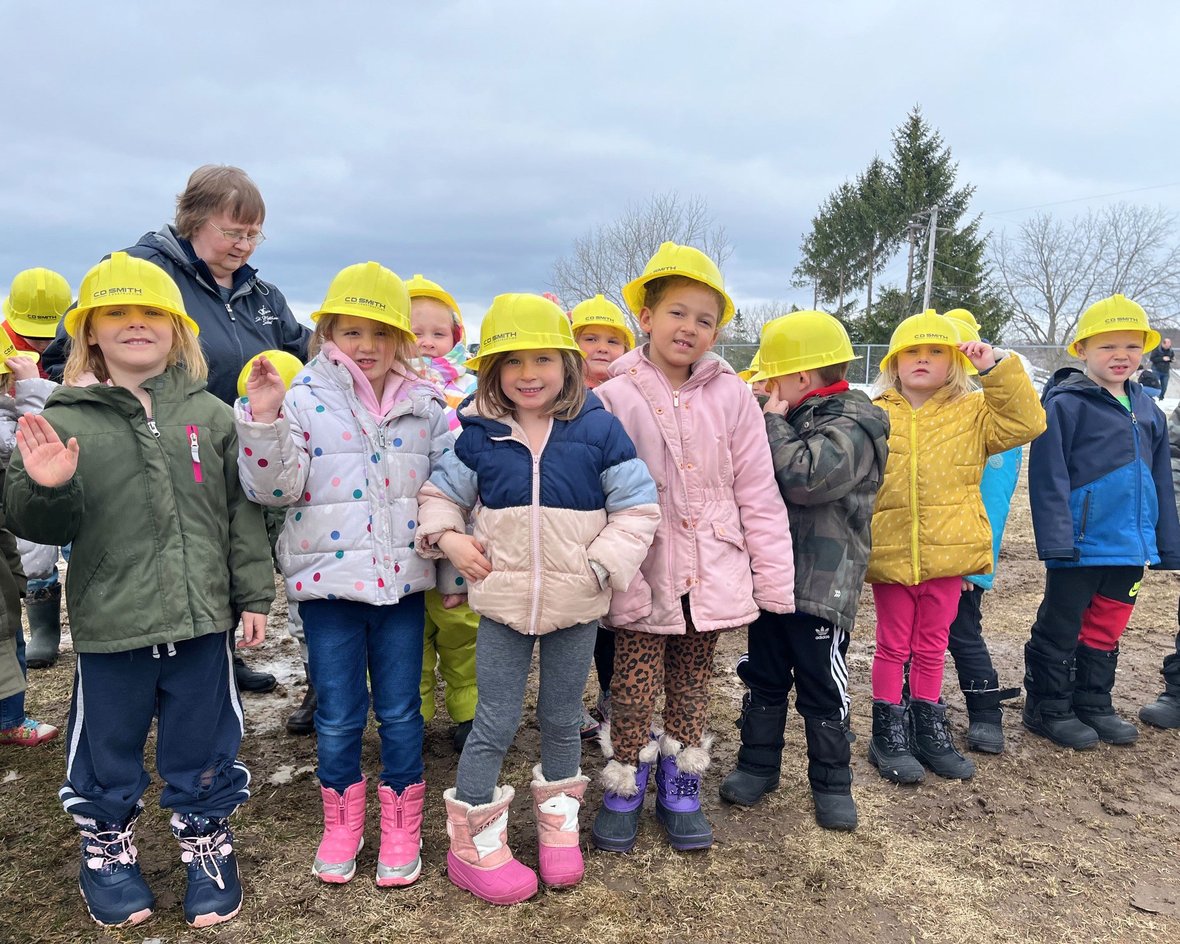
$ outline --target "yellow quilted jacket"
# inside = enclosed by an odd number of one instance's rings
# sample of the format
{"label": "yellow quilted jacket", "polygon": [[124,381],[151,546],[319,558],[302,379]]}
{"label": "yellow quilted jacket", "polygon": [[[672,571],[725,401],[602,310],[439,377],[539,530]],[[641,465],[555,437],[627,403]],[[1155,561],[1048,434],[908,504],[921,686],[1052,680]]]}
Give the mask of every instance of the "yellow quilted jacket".
{"label": "yellow quilted jacket", "polygon": [[1007,356],[979,379],[983,389],[952,400],[944,388],[915,411],[898,390],[888,390],[874,401],[890,414],[889,456],[871,524],[872,547],[866,579],[869,583],[891,583],[911,586],[939,577],[989,573],[992,569],[991,531],[978,486],[986,457],[1028,443],[1045,430],[1045,414],[1035,389],[1017,357]]}

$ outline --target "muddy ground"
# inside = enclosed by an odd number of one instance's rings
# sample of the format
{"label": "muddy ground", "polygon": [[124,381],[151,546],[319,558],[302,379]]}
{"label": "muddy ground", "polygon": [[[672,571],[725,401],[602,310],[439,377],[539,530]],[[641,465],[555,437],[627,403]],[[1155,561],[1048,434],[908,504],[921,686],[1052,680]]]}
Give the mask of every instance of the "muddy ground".
{"label": "muddy ground", "polygon": [[[186,928],[180,911],[184,879],[153,782],[139,834],[140,861],[159,902],[151,922],[121,933],[100,932],[88,918],[76,887],[78,854],[74,830],[54,799],[64,768],[64,738],[35,749],[0,748],[0,808],[4,839],[0,862],[0,942],[128,941],[331,942],[390,940],[542,942],[799,941],[1107,941],[1174,942],[1180,939],[1180,733],[1145,728],[1137,745],[1071,754],[1022,731],[1017,699],[1005,720],[1009,749],[1000,757],[975,755],[979,774],[966,784],[929,777],[920,787],[897,787],[882,780],[867,761],[873,628],[872,599],[866,594],[850,655],[853,689],[855,795],[862,825],[853,835],[824,832],[813,824],[798,718],[791,716],[782,787],[760,809],[728,808],[717,798],[717,783],[734,762],[739,686],[731,667],[743,647],[743,633],[728,633],[718,649],[711,715],[718,748],[703,797],[715,827],[716,845],[706,853],[670,853],[648,809],[636,851],[623,857],[588,851],[586,880],[575,890],[542,893],[531,902],[508,910],[482,904],[450,885],[445,876],[446,839],[440,791],[453,783],[456,764],[445,719],[427,727],[426,766],[430,788],[422,880],[407,890],[377,890],[373,879],[378,835],[374,796],[357,878],[348,886],[322,886],[309,873],[320,822],[313,739],[288,737],[281,722],[303,695],[297,646],[282,633],[284,606],[276,606],[270,639],[251,663],[277,673],[281,685],[273,695],[246,697],[248,736],[241,754],[253,772],[253,798],[234,819],[247,899],[240,917],[201,934]],[[1044,570],[1035,558],[1024,489],[1017,495],[996,589],[984,597],[985,625],[1003,682],[1020,683],[1027,628],[1039,602]],[[1128,718],[1159,691],[1159,662],[1173,644],[1180,575],[1153,573],[1146,578],[1125,642],[1114,701]],[[504,779],[519,791],[510,832],[520,858],[536,865],[526,785],[540,745],[535,720],[527,719],[505,764]],[[30,676],[30,713],[64,727],[74,659],[68,652],[55,669]],[[966,721],[960,693],[947,689],[960,742]],[[375,733],[366,735],[366,768],[377,772]],[[602,758],[588,745],[584,765],[591,775],[601,769]],[[591,816],[601,794],[595,785],[587,808]]]}

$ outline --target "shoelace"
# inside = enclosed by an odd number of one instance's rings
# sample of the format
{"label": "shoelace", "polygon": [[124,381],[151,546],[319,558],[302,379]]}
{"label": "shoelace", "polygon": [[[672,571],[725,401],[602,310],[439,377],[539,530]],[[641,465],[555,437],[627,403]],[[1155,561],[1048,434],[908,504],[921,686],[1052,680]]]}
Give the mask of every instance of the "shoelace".
{"label": "shoelace", "polygon": [[127,866],[134,865],[137,860],[137,849],[132,841],[135,820],[133,818],[123,829],[98,829],[98,824],[92,829],[81,827],[80,832],[86,841],[85,850],[89,855],[86,861],[87,868],[97,871],[118,865]]}
{"label": "shoelace", "polygon": [[179,837],[178,841],[181,848],[181,860],[187,865],[196,862],[202,870],[221,890],[225,890],[225,881],[220,868],[221,863],[232,851],[231,837],[228,830],[223,828],[211,834],[188,837]]}

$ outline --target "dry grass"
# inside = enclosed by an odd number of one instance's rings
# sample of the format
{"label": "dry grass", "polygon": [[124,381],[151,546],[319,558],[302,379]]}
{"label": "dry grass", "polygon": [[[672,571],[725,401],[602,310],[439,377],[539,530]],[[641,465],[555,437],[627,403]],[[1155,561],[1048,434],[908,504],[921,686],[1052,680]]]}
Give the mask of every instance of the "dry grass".
{"label": "dry grass", "polygon": [[[450,885],[444,874],[446,841],[439,793],[453,781],[455,763],[445,722],[428,726],[427,776],[431,791],[422,880],[409,890],[378,890],[372,877],[377,845],[374,812],[357,880],[345,887],[321,886],[308,872],[320,821],[315,780],[305,771],[284,784],[267,782],[285,764],[296,770],[314,764],[314,742],[284,735],[280,720],[302,694],[297,687],[247,701],[250,734],[242,753],[254,772],[255,797],[234,820],[248,900],[239,919],[201,934],[185,928],[180,912],[183,876],[153,784],[141,828],[141,861],[160,904],[148,925],[122,933],[99,933],[86,915],[76,888],[76,834],[54,798],[64,765],[62,740],[38,750],[2,749],[0,775],[15,769],[20,779],[0,785],[5,847],[0,863],[0,942],[199,940],[288,944],[389,940],[548,942],[583,940],[604,944],[672,942],[851,941],[1172,942],[1180,940],[1180,733],[1146,730],[1136,746],[1071,755],[1023,733],[1015,711],[1007,715],[1008,752],[999,757],[975,756],[980,772],[965,785],[930,778],[914,789],[884,783],[866,760],[873,613],[866,594],[851,656],[857,741],[852,751],[861,826],[854,835],[826,833],[815,826],[806,785],[801,726],[792,714],[782,788],[757,810],[729,809],[716,798],[716,782],[734,762],[738,684],[730,666],[742,646],[741,634],[729,634],[720,645],[711,715],[719,746],[705,797],[718,841],[708,853],[670,853],[652,817],[646,815],[636,852],[624,857],[588,852],[586,880],[576,890],[543,893],[527,905],[506,909],[483,905]],[[1033,553],[1025,498],[1019,494],[997,589],[985,597],[985,625],[1004,681],[1020,682],[1023,641],[1038,602],[1043,572]],[[1124,646],[1115,704],[1129,716],[1157,691],[1159,662],[1171,645],[1180,577],[1152,573],[1145,582]],[[535,865],[535,849],[525,793],[539,741],[534,723],[524,726],[506,762],[505,779],[519,788],[512,833],[521,859]],[[56,669],[32,675],[30,710],[53,723],[65,723],[73,658],[67,655]],[[294,645],[276,633],[267,650],[288,683],[299,675]],[[957,728],[964,725],[961,696],[947,689]],[[376,769],[376,740],[369,732],[366,765]],[[588,748],[586,768],[595,773],[602,763]]]}

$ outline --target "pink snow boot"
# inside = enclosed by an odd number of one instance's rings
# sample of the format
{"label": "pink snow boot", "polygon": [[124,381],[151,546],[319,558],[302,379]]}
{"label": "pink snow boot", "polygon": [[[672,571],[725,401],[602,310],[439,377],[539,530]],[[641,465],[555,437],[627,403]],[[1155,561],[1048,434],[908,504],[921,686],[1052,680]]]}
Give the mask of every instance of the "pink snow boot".
{"label": "pink snow boot", "polygon": [[408,786],[399,794],[386,784],[378,785],[378,795],[381,811],[381,841],[378,859],[376,884],[380,887],[411,885],[421,873],[421,830],[426,786],[423,781]]}
{"label": "pink snow boot", "polygon": [[531,786],[539,847],[539,870],[541,881],[552,887],[567,887],[579,884],[584,874],[584,863],[579,837],[579,813],[589,779],[578,772],[575,776],[557,781],[545,781],[542,772],[542,765],[534,766]]}
{"label": "pink snow boot", "polygon": [[444,799],[447,812],[450,847],[447,857],[448,875],[453,884],[492,904],[510,905],[525,901],[535,895],[538,889],[537,874],[515,859],[507,843],[508,812],[514,796],[514,789],[507,785],[495,787],[492,803],[474,806],[458,801],[455,788],[445,790]]}
{"label": "pink snow boot", "polygon": [[323,882],[335,884],[346,883],[352,879],[356,870],[356,857],[363,845],[367,779],[363,778],[360,782],[347,787],[343,793],[321,786],[324,818],[324,833],[317,850],[312,872]]}

